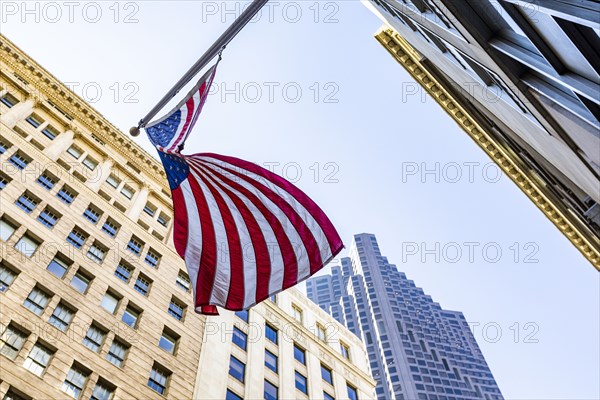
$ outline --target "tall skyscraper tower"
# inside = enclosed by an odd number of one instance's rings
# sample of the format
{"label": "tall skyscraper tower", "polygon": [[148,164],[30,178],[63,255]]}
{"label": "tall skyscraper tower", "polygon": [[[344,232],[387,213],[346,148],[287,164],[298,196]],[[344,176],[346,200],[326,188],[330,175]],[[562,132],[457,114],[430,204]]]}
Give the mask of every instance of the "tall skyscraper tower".
{"label": "tall skyscraper tower", "polygon": [[363,340],[366,344],[372,371],[377,382],[376,391],[378,399],[406,400],[503,399],[502,395],[469,327],[468,323],[461,312],[444,310],[384,257],[381,253],[374,234],[359,234],[355,235],[347,258],[342,258],[342,266],[332,267],[332,275],[315,277],[307,281],[308,296]]}

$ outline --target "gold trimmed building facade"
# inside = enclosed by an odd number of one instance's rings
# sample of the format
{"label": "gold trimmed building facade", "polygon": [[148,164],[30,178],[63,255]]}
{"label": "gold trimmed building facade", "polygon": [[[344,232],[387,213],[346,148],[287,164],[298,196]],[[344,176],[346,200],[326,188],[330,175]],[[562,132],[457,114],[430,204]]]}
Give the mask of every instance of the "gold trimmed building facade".
{"label": "gold trimmed building facade", "polygon": [[175,252],[171,242],[172,210],[166,178],[160,164],[5,37],[0,37],[0,399],[156,399],[160,398],[187,399],[192,398],[201,349],[205,318],[193,312],[190,285],[183,261]]}
{"label": "gold trimmed building facade", "polygon": [[[589,43],[580,34],[600,43],[599,27],[593,16],[598,5],[587,1],[569,4],[526,7],[528,1],[499,0],[494,8],[486,1],[409,0],[401,2],[391,0],[363,0],[364,4],[386,23],[374,37],[412,77],[451,117],[571,242],[595,268],[600,270],[600,137],[597,93],[600,87],[600,69]],[[556,43],[549,43],[553,31],[556,38]]]}

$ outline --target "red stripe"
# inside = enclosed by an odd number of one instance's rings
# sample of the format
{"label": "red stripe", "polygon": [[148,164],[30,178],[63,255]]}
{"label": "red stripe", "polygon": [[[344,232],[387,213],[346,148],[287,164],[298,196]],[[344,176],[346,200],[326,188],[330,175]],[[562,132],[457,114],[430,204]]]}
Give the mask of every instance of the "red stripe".
{"label": "red stripe", "polygon": [[332,254],[337,254],[343,247],[343,243],[334,226],[324,212],[320,209],[318,205],[299,189],[286,180],[279,176],[253,163],[233,157],[225,156],[212,153],[200,153],[192,156],[211,157],[223,161],[249,171],[266,179],[286,191],[298,201],[311,215],[320,226],[324,233],[328,241]]}
{"label": "red stripe", "polygon": [[[208,188],[212,194],[216,202],[220,212],[227,238],[229,254],[230,274],[230,279],[227,298],[225,308],[232,310],[242,310],[244,301],[244,269],[242,248],[239,234],[236,222],[231,211],[226,202],[221,195],[205,177],[200,174],[200,179]],[[219,264],[223,264],[224,260],[218,260]]]}
{"label": "red stripe", "polygon": [[234,203],[240,212],[248,229],[254,251],[254,258],[256,265],[256,282],[255,301],[261,301],[269,297],[269,286],[271,271],[271,265],[270,256],[264,234],[253,214],[240,197],[215,179],[211,174],[214,174],[208,168],[201,166],[202,170],[205,171],[205,175],[227,194]]}
{"label": "red stripe", "polygon": [[174,212],[174,223],[173,234],[174,244],[177,252],[181,257],[185,259],[185,252],[187,247],[188,237],[188,217],[187,208],[183,194],[179,185],[176,189],[172,190],[172,196]]}
{"label": "red stripe", "polygon": [[217,246],[214,228],[207,202],[203,192],[194,176],[190,174],[188,180],[197,205],[201,225],[202,237],[202,250],[199,269],[196,284],[196,292],[195,307],[209,305],[216,272],[217,262]]}
{"label": "red stripe", "polygon": [[194,106],[194,100],[192,95],[186,102],[187,113],[186,116],[186,121],[178,137],[171,147],[169,147],[169,150],[173,150],[178,144],[181,139],[185,134],[189,126],[193,116]]}

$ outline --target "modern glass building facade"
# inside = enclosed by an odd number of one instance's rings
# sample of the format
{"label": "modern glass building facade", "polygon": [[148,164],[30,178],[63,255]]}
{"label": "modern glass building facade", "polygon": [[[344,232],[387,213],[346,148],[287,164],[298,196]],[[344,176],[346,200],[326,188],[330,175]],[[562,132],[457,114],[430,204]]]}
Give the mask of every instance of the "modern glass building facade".
{"label": "modern glass building facade", "polygon": [[425,91],[440,105],[547,216],[596,268],[600,269],[600,81],[600,2],[588,0],[571,1],[563,0],[362,0],[385,24],[375,37],[409,73],[416,82],[407,82],[397,99],[404,102],[423,98]]}
{"label": "modern glass building facade", "polygon": [[349,257],[341,259],[342,266],[332,267],[332,275],[313,278],[307,281],[307,291],[308,297],[346,326],[366,343],[373,376],[377,380],[376,392],[379,399],[427,400],[503,399],[502,395],[463,314],[459,312],[444,310],[382,255],[373,234],[357,234],[350,248]]}

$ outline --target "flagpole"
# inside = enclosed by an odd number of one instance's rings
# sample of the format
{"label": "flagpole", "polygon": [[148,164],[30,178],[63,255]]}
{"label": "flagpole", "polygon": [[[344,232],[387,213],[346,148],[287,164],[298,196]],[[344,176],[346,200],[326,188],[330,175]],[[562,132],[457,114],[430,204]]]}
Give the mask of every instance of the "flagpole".
{"label": "flagpole", "polygon": [[201,70],[229,43],[260,10],[269,0],[254,0],[250,5],[228,28],[181,78],[169,91],[151,110],[146,116],[139,121],[137,127],[132,127],[129,132],[133,136],[138,136],[141,128],[145,127],[168,102]]}

